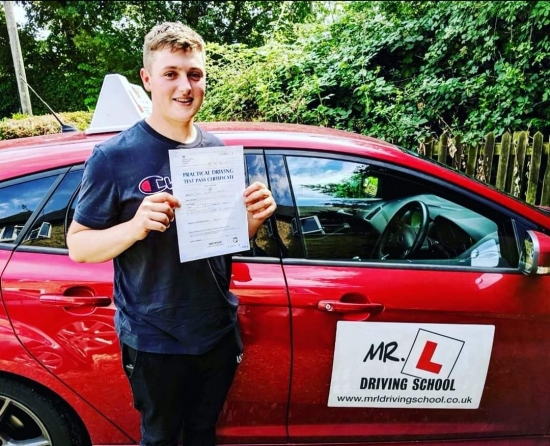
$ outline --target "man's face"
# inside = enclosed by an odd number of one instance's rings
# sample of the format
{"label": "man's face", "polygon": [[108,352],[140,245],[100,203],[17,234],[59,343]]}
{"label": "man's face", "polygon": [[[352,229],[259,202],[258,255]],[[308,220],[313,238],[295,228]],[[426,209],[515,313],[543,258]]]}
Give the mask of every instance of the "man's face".
{"label": "man's face", "polygon": [[206,77],[203,53],[195,50],[188,51],[178,50],[173,52],[170,48],[165,48],[159,51],[155,51],[149,68],[142,68],[140,73],[145,89],[151,92],[153,107],[153,114],[156,118],[176,125],[191,122],[200,108],[204,98],[206,83]]}

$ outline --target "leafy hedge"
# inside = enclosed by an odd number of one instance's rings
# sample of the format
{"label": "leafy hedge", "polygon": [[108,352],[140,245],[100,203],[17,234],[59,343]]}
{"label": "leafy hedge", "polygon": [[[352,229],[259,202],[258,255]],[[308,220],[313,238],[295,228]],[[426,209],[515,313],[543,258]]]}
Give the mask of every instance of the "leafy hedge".
{"label": "leafy hedge", "polygon": [[[59,133],[60,131],[60,126],[57,120],[51,115],[33,116],[19,115],[15,115],[10,119],[4,119],[0,121],[0,139],[10,139]],[[67,113],[60,113],[59,116],[63,123],[75,126],[78,130],[83,130],[87,128],[91,122],[92,116],[92,112],[69,112]]]}
{"label": "leafy hedge", "polygon": [[386,1],[382,2],[348,2],[340,19],[329,25],[297,25],[295,40],[277,39],[259,48],[248,48],[237,46],[209,46],[209,75],[210,89],[201,116],[205,119],[218,119],[298,122],[346,129],[388,140],[405,146],[416,147],[420,141],[443,134],[452,137],[460,135],[465,143],[480,141],[490,130],[500,135],[506,131],[527,130],[550,133],[550,89],[550,37],[547,31],[550,20],[550,2],[509,1],[499,2],[431,2],[419,1],[405,2]]}

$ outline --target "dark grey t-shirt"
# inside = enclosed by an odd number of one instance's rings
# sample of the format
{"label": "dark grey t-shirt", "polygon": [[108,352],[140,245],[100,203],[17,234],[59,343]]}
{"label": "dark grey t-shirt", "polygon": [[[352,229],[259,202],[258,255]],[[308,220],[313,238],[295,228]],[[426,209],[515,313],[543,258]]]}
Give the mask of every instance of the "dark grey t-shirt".
{"label": "dark grey t-shirt", "polygon": [[[173,223],[165,232],[151,231],[145,239],[136,243],[114,259],[114,297],[116,309],[115,324],[121,341],[138,350],[157,353],[201,354],[209,350],[226,334],[236,328],[238,300],[230,291],[231,255],[180,263],[176,227]],[[78,223],[93,229],[103,229],[131,220],[145,196],[164,191],[170,192],[172,188],[169,165],[169,150],[224,145],[217,137],[197,127],[197,138],[192,144],[184,145],[160,135],[142,120],[129,129],[95,147],[91,157],[86,161],[82,184],[74,218]]]}

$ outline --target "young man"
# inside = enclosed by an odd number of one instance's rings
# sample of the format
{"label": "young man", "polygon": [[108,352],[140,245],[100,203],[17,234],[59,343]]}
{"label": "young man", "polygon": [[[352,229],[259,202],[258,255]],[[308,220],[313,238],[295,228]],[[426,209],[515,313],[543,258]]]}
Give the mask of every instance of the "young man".
{"label": "young man", "polygon": [[[117,309],[115,323],[121,343],[124,370],[130,381],[135,406],[141,413],[141,445],[176,445],[182,431],[187,445],[214,445],[216,424],[243,350],[237,326],[237,298],[229,292],[231,255],[180,263],[176,227],[170,224],[174,219],[174,208],[181,204],[168,192],[153,193],[144,185],[152,176],[170,178],[168,150],[224,145],[219,139],[194,125],[193,120],[203,101],[205,90],[205,46],[201,36],[180,23],[164,23],[153,28],[145,38],[141,76],[145,89],[151,92],[153,111],[149,117],[111,139],[97,146],[86,163],[79,200],[67,239],[70,257],[77,262],[102,262],[114,259],[115,274],[114,301]],[[247,207],[249,236],[253,236],[261,224],[274,212],[276,205],[269,190],[262,183],[255,183],[244,190],[243,197]]]}

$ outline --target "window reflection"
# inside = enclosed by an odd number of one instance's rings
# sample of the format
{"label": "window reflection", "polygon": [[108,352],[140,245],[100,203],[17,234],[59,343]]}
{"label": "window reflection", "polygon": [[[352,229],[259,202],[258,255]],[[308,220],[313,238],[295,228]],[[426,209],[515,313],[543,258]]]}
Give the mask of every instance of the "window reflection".
{"label": "window reflection", "polygon": [[[490,218],[473,210],[481,208],[476,203],[455,192],[451,194],[425,180],[364,163],[332,159],[287,155],[286,160],[292,194],[296,204],[296,211],[289,206],[281,211],[281,219],[289,226],[284,239],[289,246],[303,240],[305,258],[323,260],[399,262],[462,266],[481,268],[508,267],[514,263],[503,257],[502,252],[504,218],[499,222],[492,211]],[[274,168],[274,172],[282,163],[280,159]],[[286,183],[284,177],[280,183],[282,189]],[[286,192],[280,191],[279,195],[284,197]],[[295,252],[291,256],[300,257]]]}
{"label": "window reflection", "polygon": [[33,225],[31,230],[22,243],[24,245],[57,248],[66,248],[64,228],[65,218],[69,201],[79,184],[82,177],[82,170],[69,172],[59,185]]}
{"label": "window reflection", "polygon": [[[273,233],[270,221],[266,221],[258,230],[255,236],[251,241],[251,251],[242,254],[246,255],[264,257],[279,257],[279,250],[276,239],[273,237]],[[268,185],[266,169],[263,155],[258,154],[246,155],[247,185],[252,184],[257,181],[262,183]]]}
{"label": "window reflection", "polygon": [[[0,242],[5,243],[13,243],[23,228],[25,224],[45,195],[57,177],[57,175],[46,177],[20,183],[13,185],[0,188]],[[47,228],[43,228],[42,234],[47,233]]]}
{"label": "window reflection", "polygon": [[379,183],[378,178],[371,173],[368,165],[359,163],[329,159],[301,157],[287,157],[288,169],[297,206],[299,217],[292,220],[292,230],[295,237],[301,232],[304,238],[307,258],[317,259],[360,260],[370,258],[378,236],[369,223],[360,217],[372,209],[380,200],[377,196]]}
{"label": "window reflection", "polygon": [[274,198],[277,204],[276,216],[277,232],[283,252],[283,257],[289,257],[300,258],[304,256],[301,240],[299,236],[294,235],[292,223],[296,216],[290,189],[289,182],[283,157],[280,155],[268,155],[266,158],[271,190]]}

